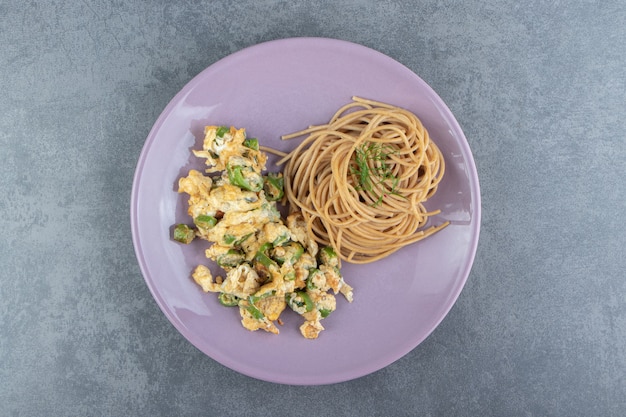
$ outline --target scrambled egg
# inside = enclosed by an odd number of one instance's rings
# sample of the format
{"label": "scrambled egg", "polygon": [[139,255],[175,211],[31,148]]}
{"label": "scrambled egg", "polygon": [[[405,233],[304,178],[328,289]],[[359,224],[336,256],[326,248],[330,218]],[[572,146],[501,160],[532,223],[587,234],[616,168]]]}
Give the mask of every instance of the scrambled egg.
{"label": "scrambled egg", "polygon": [[226,306],[238,307],[243,327],[252,331],[261,329],[274,334],[279,334],[280,316],[287,306],[303,317],[300,333],[306,338],[315,339],[324,328],[320,322],[336,309],[336,294],[340,293],[351,303],[353,298],[352,288],[344,281],[339,268],[339,258],[332,247],[319,248],[308,232],[306,223],[300,213],[292,213],[283,221],[276,207],[276,201],[282,198],[282,174],[263,175],[267,158],[259,149],[257,139],[247,139],[245,129],[220,126],[207,126],[202,150],[193,150],[196,156],[206,159],[206,174],[221,173],[213,178],[193,169],[179,181],[179,192],[188,194],[188,213],[194,221],[193,227],[182,224],[175,227],[174,239],[187,244],[197,237],[213,243],[204,254],[223,269],[225,276],[213,277],[207,265],[198,265],[191,276],[204,292],[217,293],[219,302]]}

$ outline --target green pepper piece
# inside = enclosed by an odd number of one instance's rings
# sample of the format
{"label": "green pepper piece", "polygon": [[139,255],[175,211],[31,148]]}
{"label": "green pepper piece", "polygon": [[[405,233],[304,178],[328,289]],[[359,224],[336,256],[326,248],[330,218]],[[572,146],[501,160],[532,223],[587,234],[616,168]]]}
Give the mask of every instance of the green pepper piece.
{"label": "green pepper piece", "polygon": [[312,311],[315,306],[315,305],[309,296],[306,292],[298,292],[299,296],[303,299],[304,302],[306,307],[306,311],[308,312]]}
{"label": "green pepper piece", "polygon": [[257,151],[259,150],[259,146],[258,139],[254,138],[250,138],[245,140],[244,140],[243,144],[244,146]]}
{"label": "green pepper piece", "polygon": [[273,252],[272,258],[274,259],[281,265],[283,264],[289,259],[290,264],[293,265],[300,259],[304,252],[304,248],[297,242],[292,241],[287,244],[282,246],[278,246]]}
{"label": "green pepper piece", "polygon": [[265,317],[263,313],[255,306],[253,302],[254,300],[252,296],[251,295],[248,299],[249,304],[245,307],[247,311],[251,313],[251,314],[255,319],[260,320],[264,318]]}
{"label": "green pepper piece", "polygon": [[248,301],[253,304],[262,299],[273,296],[276,294],[276,290],[270,290],[259,295],[255,295],[259,293],[258,292],[248,297]]}
{"label": "green pepper piece", "polygon": [[278,266],[270,257],[266,255],[264,251],[260,250],[259,249],[253,259],[265,267],[268,268],[273,265]]}
{"label": "green pepper piece", "polygon": [[265,242],[259,247],[258,252],[266,253],[268,250],[272,248],[272,243],[269,242]]}
{"label": "green pepper piece", "polygon": [[282,173],[270,173],[264,177],[264,184],[263,188],[265,192],[266,198],[270,201],[277,201],[281,199],[284,195],[284,179]]}
{"label": "green pepper piece", "polygon": [[226,126],[220,126],[216,131],[216,136],[222,138],[223,138],[224,134],[229,132],[230,130],[230,128]]}
{"label": "green pepper piece", "polygon": [[291,260],[291,264],[293,265],[294,264],[300,259],[304,252],[304,247],[300,244],[296,242],[294,242],[294,246],[296,246],[295,250],[292,255]]}
{"label": "green pepper piece", "polygon": [[228,245],[233,244],[236,239],[236,238],[234,235],[230,234],[225,234],[223,237],[223,242]]}
{"label": "green pepper piece", "polygon": [[238,305],[239,299],[238,297],[231,294],[224,293],[220,293],[218,296],[218,301],[224,306],[230,307]]}
{"label": "green pepper piece", "polygon": [[178,224],[174,230],[173,236],[175,240],[181,243],[188,244],[194,239],[195,235],[195,231],[186,224]]}
{"label": "green pepper piece", "polygon": [[326,318],[332,311],[333,310],[327,309],[319,309],[320,314],[322,318]]}
{"label": "green pepper piece", "polygon": [[284,245],[285,243],[289,242],[290,238],[289,234],[288,233],[284,233],[275,238],[273,242],[272,240],[272,245],[275,247]]}
{"label": "green pepper piece", "polygon": [[264,318],[265,317],[263,313],[255,306],[254,305],[250,305],[246,307],[247,311],[250,312],[255,319],[260,320]]}
{"label": "green pepper piece", "polygon": [[296,312],[304,307],[306,313],[312,311],[315,305],[307,293],[303,291],[296,292],[294,297],[290,294],[286,294],[285,297],[287,304]]}
{"label": "green pepper piece", "polygon": [[253,235],[253,233],[249,233],[243,236],[238,240],[234,242],[235,247],[236,246],[239,246],[246,240]]}
{"label": "green pepper piece", "polygon": [[319,255],[320,263],[331,266],[338,266],[339,263],[337,254],[332,246],[326,246],[321,249]]}
{"label": "green pepper piece", "polygon": [[228,178],[231,184],[246,190],[256,192],[260,191],[263,187],[263,177],[259,174],[253,171],[251,167],[246,167],[238,165],[234,165],[228,164],[227,167]]}
{"label": "green pepper piece", "polygon": [[306,282],[306,286],[308,290],[314,290],[318,289],[318,288],[314,282],[314,279],[317,274],[324,274],[320,270],[316,268],[313,268],[309,270],[309,274],[307,279]]}
{"label": "green pepper piece", "polygon": [[273,281],[275,273],[278,271],[279,267],[277,263],[273,259],[268,256],[267,252],[270,247],[271,249],[271,243],[267,242],[262,245],[256,253],[254,257],[254,268],[262,279],[262,280]]}
{"label": "green pepper piece", "polygon": [[253,235],[253,233],[249,233],[243,236],[239,239],[238,240],[236,236],[229,233],[225,233],[223,237],[223,241],[226,245],[239,246],[247,239],[251,236]]}
{"label": "green pepper piece", "polygon": [[194,219],[194,223],[199,227],[205,229],[210,229],[215,226],[217,222],[216,218],[210,215],[199,215]]}
{"label": "green pepper piece", "polygon": [[287,281],[294,281],[296,278],[296,274],[295,270],[291,269],[291,270],[287,272],[284,276],[284,280]]}
{"label": "green pepper piece", "polygon": [[216,261],[219,266],[223,268],[232,268],[240,264],[245,260],[245,256],[243,252],[238,250],[233,249],[229,249],[226,253],[222,254],[217,257]]}

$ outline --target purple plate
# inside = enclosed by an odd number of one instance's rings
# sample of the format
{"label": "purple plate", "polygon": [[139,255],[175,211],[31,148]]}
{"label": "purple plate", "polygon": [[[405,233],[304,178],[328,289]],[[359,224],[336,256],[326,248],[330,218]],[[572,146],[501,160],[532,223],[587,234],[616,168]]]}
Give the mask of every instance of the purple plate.
{"label": "purple plate", "polygon": [[[477,173],[469,146],[459,125],[445,104],[425,82],[403,65],[372,49],[344,41],[320,38],[296,38],[267,42],[237,52],[212,65],[191,80],[171,101],[157,120],[146,141],[137,165],[132,191],[131,212],[133,242],[142,273],[154,298],[171,323],[196,347],[219,363],[248,376],[277,383],[305,385],[337,383],[366,375],[387,366],[418,346],[437,326],[452,307],[467,280],[476,251],[480,224],[480,197]],[[322,322],[326,329],[317,340],[305,340],[299,333],[300,318],[293,312],[285,310],[279,335],[247,331],[241,325],[237,309],[221,307],[213,294],[205,294],[189,277],[196,264],[209,262],[204,257],[206,242],[196,241],[189,245],[178,244],[171,239],[172,224],[190,221],[186,213],[186,196],[177,194],[177,180],[192,168],[201,168],[203,163],[192,156],[191,149],[200,146],[204,124],[246,127],[249,137],[258,137],[262,144],[286,151],[295,147],[296,141],[281,141],[279,137],[310,125],[325,123],[340,106],[350,101],[353,95],[398,105],[417,113],[446,158],[446,173],[437,193],[426,205],[442,209],[438,221],[451,220],[450,226],[431,237],[401,250],[386,259],[367,265],[343,264],[343,273],[347,282],[354,287],[354,302],[349,304],[339,295],[337,310]]]}

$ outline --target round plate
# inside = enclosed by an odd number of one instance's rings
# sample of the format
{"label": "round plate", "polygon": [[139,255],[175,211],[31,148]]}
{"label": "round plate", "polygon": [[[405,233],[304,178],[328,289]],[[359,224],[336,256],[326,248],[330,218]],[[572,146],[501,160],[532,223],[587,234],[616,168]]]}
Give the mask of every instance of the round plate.
{"label": "round plate", "polygon": [[[225,366],[251,377],[279,383],[305,385],[334,383],[359,377],[383,368],[412,350],[434,330],[454,304],[468,277],[476,250],[480,223],[480,195],[476,170],[469,146],[459,125],[445,104],[427,84],[403,65],[376,51],[350,42],[320,38],[294,38],[267,42],[237,52],[212,65],[191,80],[171,101],[157,120],[146,141],[137,165],[132,191],[131,212],[133,242],[142,273],[151,292],[162,311],[183,336],[204,353]],[[208,242],[196,241],[189,245],[178,244],[170,238],[173,224],[192,221],[187,215],[187,195],[177,194],[177,180],[192,168],[202,169],[202,162],[192,155],[191,149],[201,147],[204,125],[232,125],[246,128],[249,137],[258,137],[261,144],[284,150],[294,149],[297,141],[280,141],[280,135],[297,131],[309,125],[325,123],[340,106],[350,101],[354,95],[404,107],[416,113],[440,148],[446,160],[446,171],[437,193],[426,206],[442,210],[436,222],[451,220],[447,228],[380,261],[364,265],[343,264],[342,271],[346,281],[354,287],[354,302],[350,304],[339,294],[337,310],[322,322],[326,329],[317,340],[306,340],[299,334],[300,317],[291,311],[284,311],[279,335],[244,330],[237,309],[219,306],[215,294],[203,293],[189,276],[198,263],[210,264],[203,254]],[[268,171],[278,169],[269,162]]]}

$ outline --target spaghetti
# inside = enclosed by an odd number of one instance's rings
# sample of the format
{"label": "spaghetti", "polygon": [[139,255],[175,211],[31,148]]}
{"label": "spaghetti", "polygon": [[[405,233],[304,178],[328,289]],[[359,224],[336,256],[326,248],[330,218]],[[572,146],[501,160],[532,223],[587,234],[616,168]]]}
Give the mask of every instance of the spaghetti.
{"label": "spaghetti", "polygon": [[291,152],[281,157],[277,164],[284,165],[285,199],[292,211],[302,211],[309,232],[320,245],[333,245],[343,260],[354,263],[369,263],[383,258],[409,244],[422,240],[447,226],[449,222],[426,228],[428,219],[440,211],[427,211],[423,203],[435,193],[445,171],[445,162],[441,153],[418,118],[411,112],[385,103],[353,97],[353,101],[339,109],[327,124],[319,125],[281,137],[285,140],[306,135],[305,139]]}

